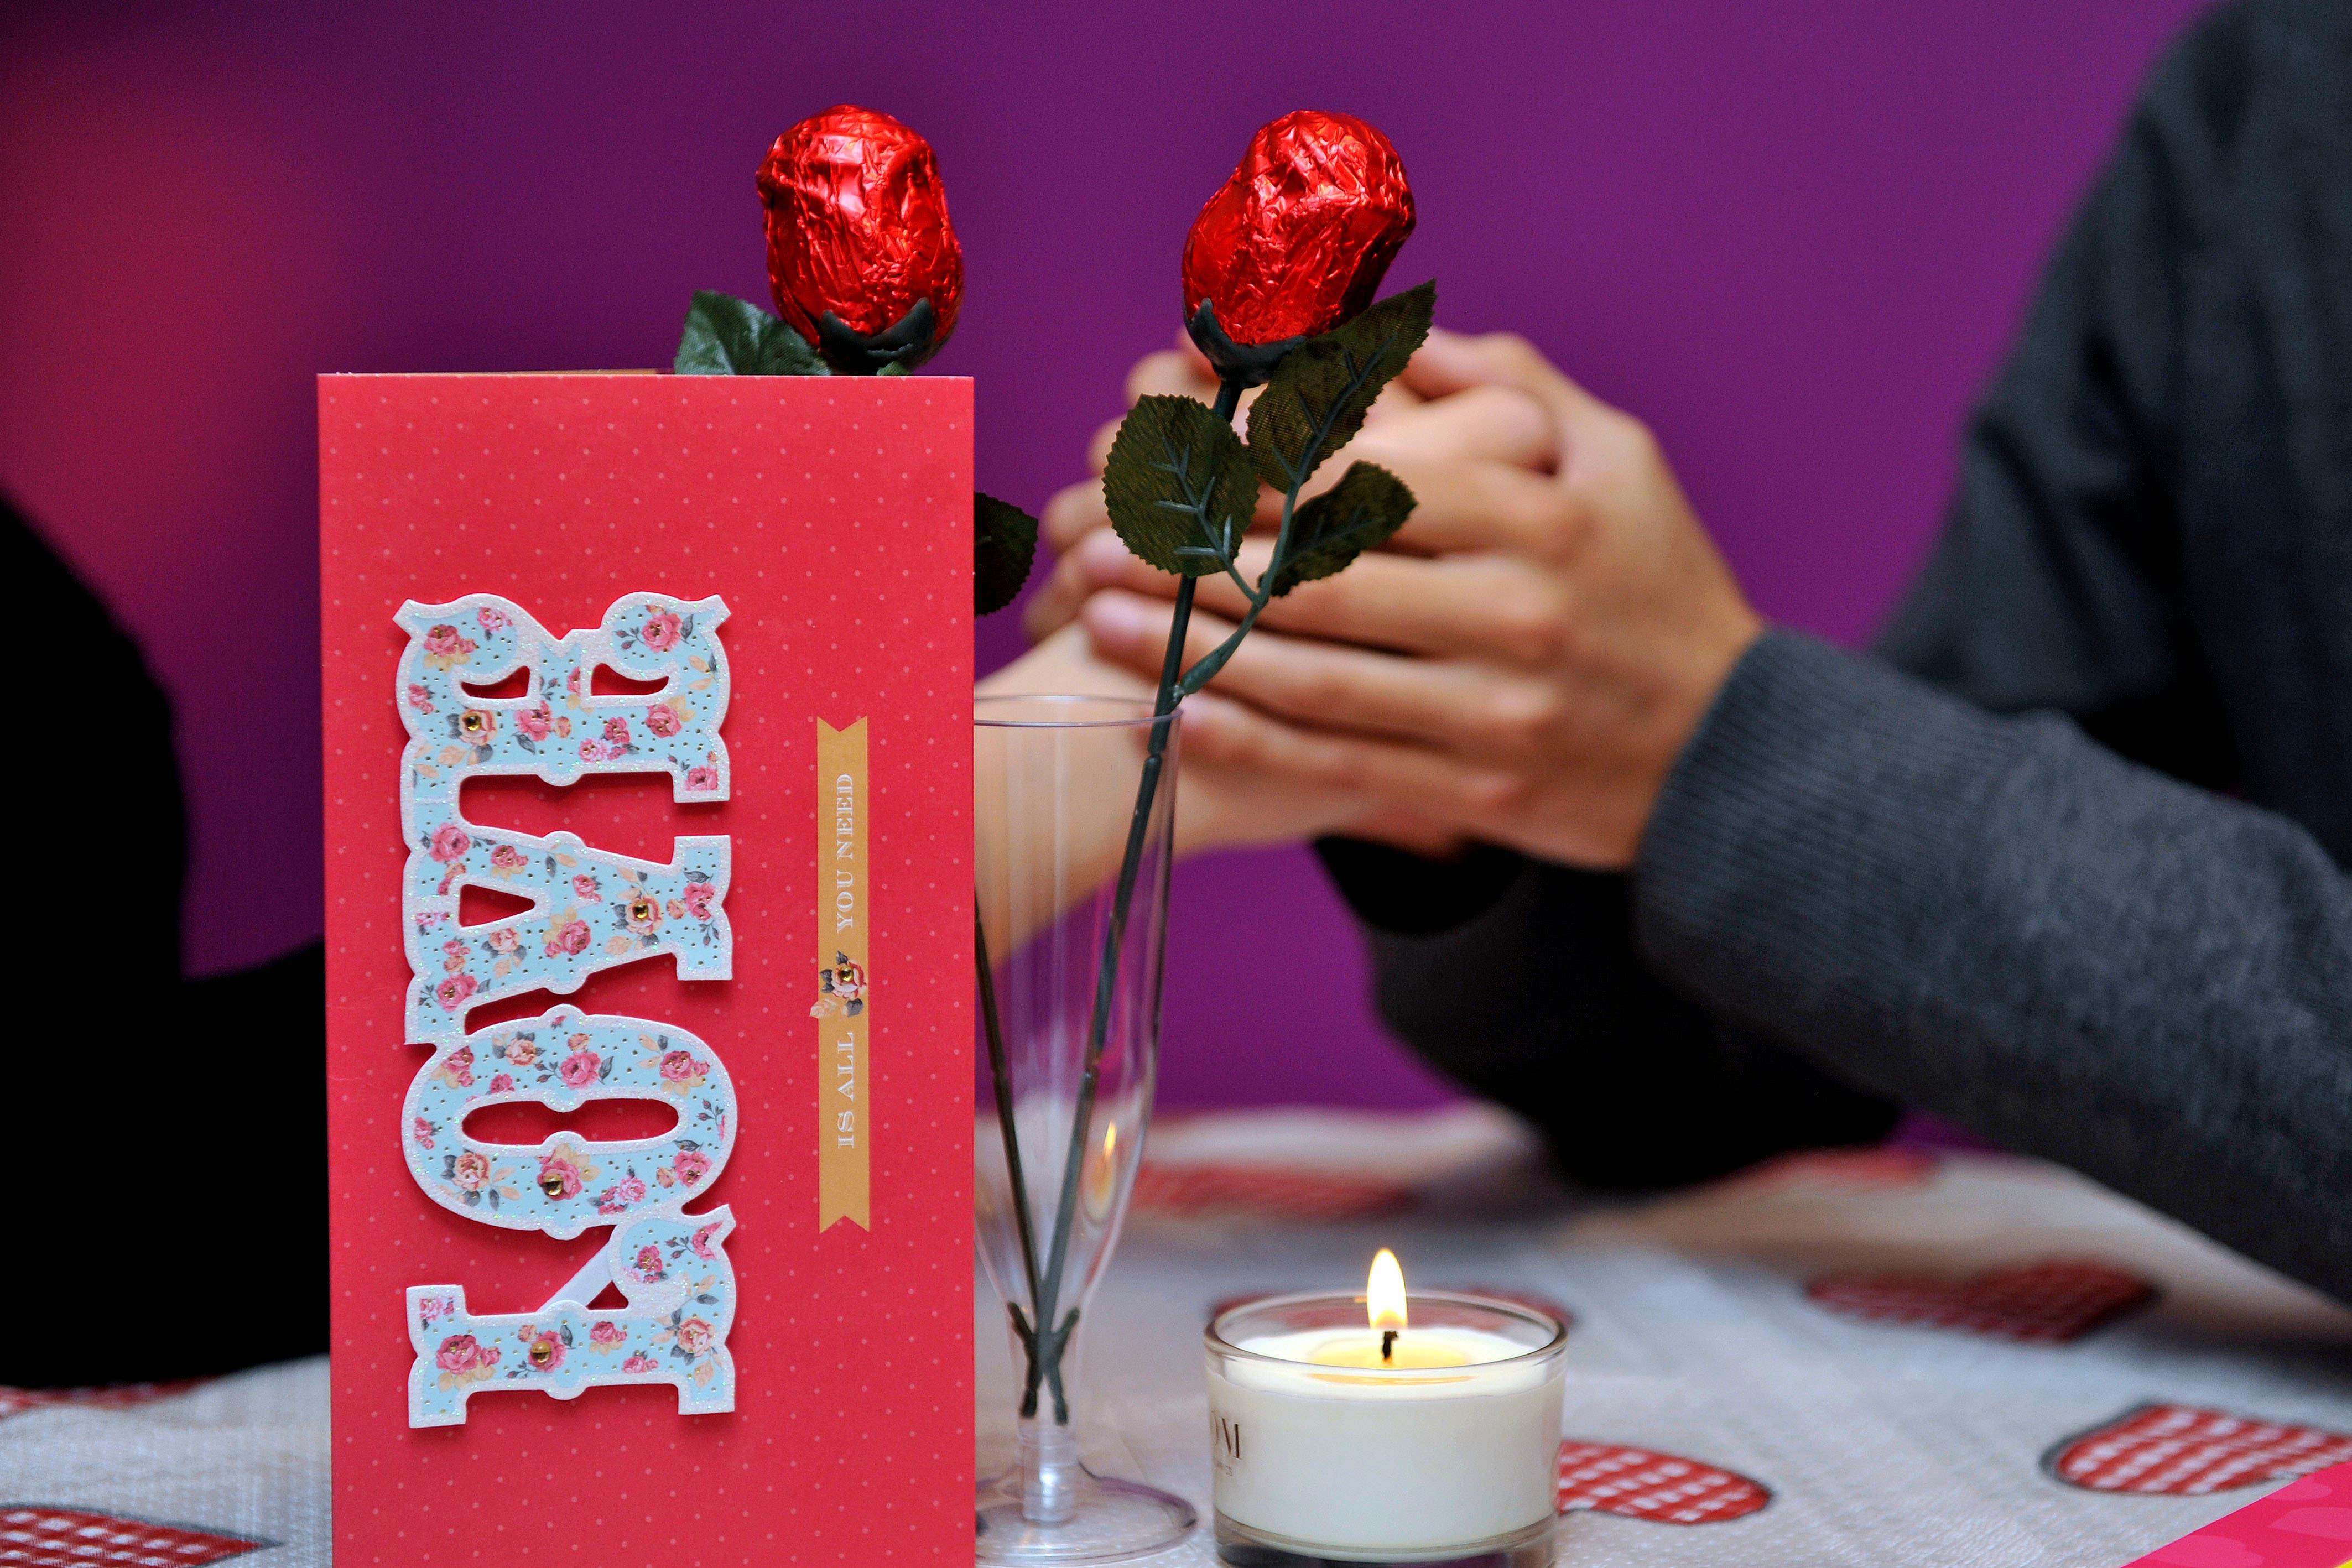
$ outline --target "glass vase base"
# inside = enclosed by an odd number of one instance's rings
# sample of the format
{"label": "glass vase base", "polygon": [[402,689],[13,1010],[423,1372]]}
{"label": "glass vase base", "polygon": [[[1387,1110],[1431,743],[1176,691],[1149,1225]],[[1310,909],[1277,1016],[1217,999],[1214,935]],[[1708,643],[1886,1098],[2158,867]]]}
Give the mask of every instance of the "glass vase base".
{"label": "glass vase base", "polygon": [[1198,1524],[1198,1511],[1182,1498],[1135,1482],[1078,1471],[1066,1500],[1065,1522],[1039,1524],[1024,1516],[1021,1471],[1017,1469],[981,1487],[978,1500],[975,1560],[982,1565],[1070,1565],[1116,1563],[1150,1555],[1181,1543]]}
{"label": "glass vase base", "polygon": [[1261,1531],[1218,1512],[1214,1516],[1214,1535],[1219,1561],[1232,1568],[1552,1568],[1558,1543],[1554,1520],[1547,1520],[1520,1531],[1463,1545],[1412,1552],[1346,1549],[1308,1543]]}

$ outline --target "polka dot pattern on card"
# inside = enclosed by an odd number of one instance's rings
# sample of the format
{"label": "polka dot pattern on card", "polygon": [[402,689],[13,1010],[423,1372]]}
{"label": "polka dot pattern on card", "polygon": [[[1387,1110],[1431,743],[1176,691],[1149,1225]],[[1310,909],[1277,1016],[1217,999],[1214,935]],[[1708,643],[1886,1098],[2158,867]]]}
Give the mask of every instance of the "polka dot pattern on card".
{"label": "polka dot pattern on card", "polygon": [[[968,1561],[971,1549],[970,604],[971,388],[966,381],[614,376],[327,376],[320,383],[329,975],[336,1558],[340,1568],[654,1563],[672,1565]],[[733,839],[735,979],[682,982],[666,957],[604,972],[565,999],[585,1009],[675,1020],[722,1053],[742,1100],[735,1159],[707,1199],[736,1214],[738,1410],[684,1418],[668,1389],[596,1388],[568,1403],[523,1393],[478,1396],[465,1427],[412,1432],[405,1424],[404,1287],[462,1281],[478,1311],[524,1311],[546,1300],[604,1240],[601,1229],[568,1242],[474,1227],[432,1205],[402,1165],[399,1106],[425,1051],[403,1044],[397,776],[403,733],[394,705],[399,602],[502,593],[551,628],[591,625],[621,593],[723,594],[734,696],[723,730],[736,769],[728,802],[679,806],[662,775],[601,777],[562,789],[527,779],[469,782],[468,817],[539,834],[567,828],[599,848],[667,861],[672,837],[722,832]],[[842,725],[871,720],[875,1017],[871,1061],[874,1230],[816,1229],[816,718]],[[541,994],[513,999],[513,1017],[549,1006]]]}

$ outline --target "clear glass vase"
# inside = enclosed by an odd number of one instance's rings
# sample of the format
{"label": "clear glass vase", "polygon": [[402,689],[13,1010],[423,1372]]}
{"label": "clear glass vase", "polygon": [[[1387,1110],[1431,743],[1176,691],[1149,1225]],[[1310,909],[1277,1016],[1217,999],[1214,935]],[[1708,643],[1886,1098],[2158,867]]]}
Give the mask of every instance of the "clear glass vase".
{"label": "clear glass vase", "polygon": [[1157,1053],[1180,727],[1144,703],[1109,698],[1030,695],[979,698],[975,724],[975,881],[979,962],[976,1231],[982,1263],[1004,1305],[1019,1406],[1017,1458],[1012,1469],[982,1484],[976,1555],[982,1564],[1114,1563],[1161,1550],[1183,1539],[1197,1520],[1190,1503],[1137,1482],[1094,1474],[1080,1461],[1076,1424],[1077,1330],[1120,1229],[1150,1117]]}

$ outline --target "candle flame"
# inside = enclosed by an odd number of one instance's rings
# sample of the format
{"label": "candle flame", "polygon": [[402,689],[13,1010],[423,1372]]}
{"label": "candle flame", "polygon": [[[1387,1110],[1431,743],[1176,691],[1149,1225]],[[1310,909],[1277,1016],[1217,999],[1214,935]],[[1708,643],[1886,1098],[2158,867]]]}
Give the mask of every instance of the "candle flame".
{"label": "candle flame", "polygon": [[1389,1330],[1402,1331],[1407,1325],[1406,1292],[1399,1261],[1391,1250],[1381,1248],[1371,1264],[1367,1285],[1367,1305],[1370,1326],[1375,1333]]}

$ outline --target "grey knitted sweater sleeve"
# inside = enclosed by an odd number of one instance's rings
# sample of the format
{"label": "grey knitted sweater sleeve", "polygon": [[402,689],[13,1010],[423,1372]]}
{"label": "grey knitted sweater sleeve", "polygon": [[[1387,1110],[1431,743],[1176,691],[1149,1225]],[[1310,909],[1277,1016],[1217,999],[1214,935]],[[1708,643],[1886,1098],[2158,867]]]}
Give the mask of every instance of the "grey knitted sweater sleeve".
{"label": "grey knitted sweater sleeve", "polygon": [[1670,779],[1641,852],[1635,922],[1646,957],[1719,1017],[1765,1030],[1846,1076],[2026,1151],[2060,1160],[2285,1271],[2352,1299],[2352,882],[2294,823],[2126,762],[2057,715],[2000,718],[1874,663],[1787,632],[1773,632],[1743,661]]}
{"label": "grey knitted sweater sleeve", "polygon": [[[2257,211],[2306,212],[2291,185],[2337,183],[2352,162],[2352,20],[2325,5],[2269,0],[2214,12],[2170,54],[2048,269],[2019,345],[1970,424],[1959,492],[1940,543],[1874,657],[1848,654],[1791,632],[1771,632],[1739,664],[1666,783],[1630,879],[1598,877],[1488,852],[1453,868],[1340,843],[1324,854],[1370,932],[1384,1017],[1436,1063],[1538,1120],[1573,1172],[1662,1180],[1703,1174],[1772,1145],[1869,1134],[1895,1102],[1925,1108],[2011,1147],[2061,1160],[2297,1277],[2352,1300],[2352,882],[2295,817],[2214,793],[2247,770],[2209,673],[2234,635],[2228,608],[2202,612],[2183,564],[2183,454],[2258,452],[2268,431],[2311,432],[2303,476],[2352,487],[2352,430],[2246,378],[2279,362],[2278,322],[2243,320],[2237,298],[2352,300],[2352,268],[2299,222],[2273,233],[2215,214],[2266,183],[2279,189]],[[2294,525],[2282,507],[2215,521],[2255,576]],[[2197,375],[2226,384],[2238,423],[2216,423],[2183,386]],[[2281,666],[2231,674],[2284,701],[2315,673]]]}

